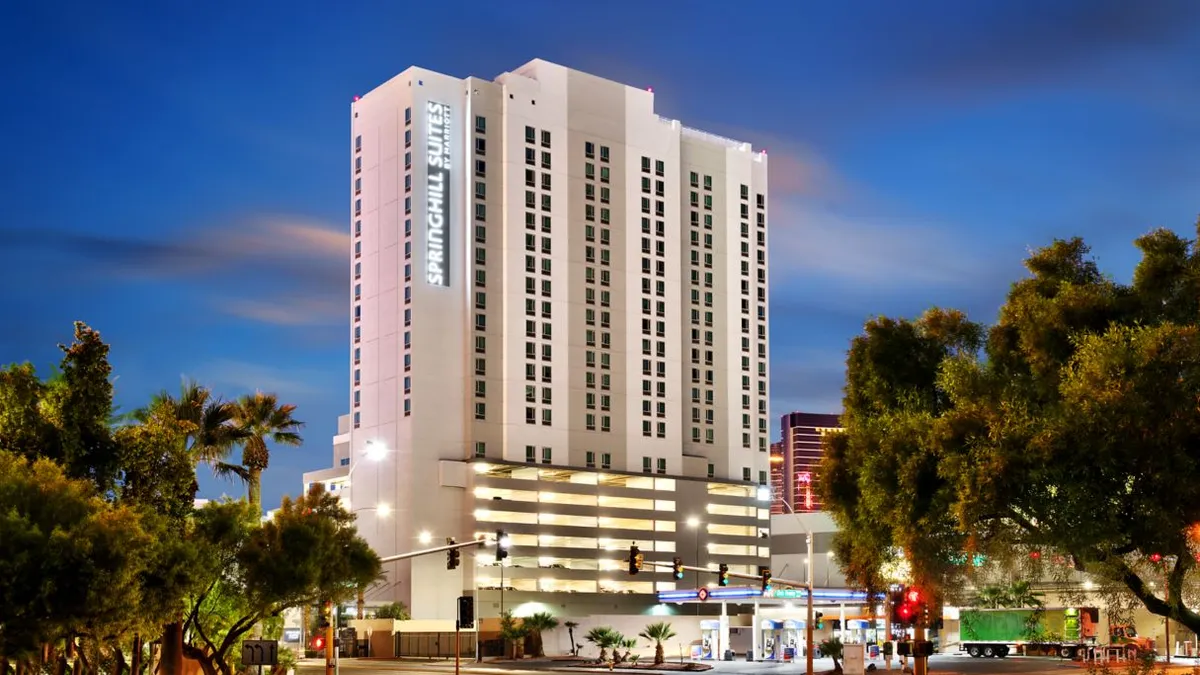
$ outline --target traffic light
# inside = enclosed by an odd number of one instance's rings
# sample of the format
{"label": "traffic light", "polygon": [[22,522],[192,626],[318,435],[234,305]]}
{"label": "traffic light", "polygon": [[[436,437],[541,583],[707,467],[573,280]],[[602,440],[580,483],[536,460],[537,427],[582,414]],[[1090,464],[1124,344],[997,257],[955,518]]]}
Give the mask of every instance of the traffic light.
{"label": "traffic light", "polygon": [[761,579],[761,591],[764,595],[772,589],[771,583],[772,575],[770,569],[765,567],[761,567],[759,568]]}
{"label": "traffic light", "polygon": [[321,651],[325,645],[325,641],[323,635],[314,635],[310,641],[311,649],[314,651]]}
{"label": "traffic light", "polygon": [[[446,564],[447,570],[454,570],[459,566],[461,554],[459,549],[451,549],[447,551],[447,562]],[[447,545],[453,545],[456,543],[454,538],[448,537],[446,540]]]}
{"label": "traffic light", "polygon": [[510,542],[507,534],[502,530],[496,530],[496,553],[495,558],[497,562],[501,561],[509,556],[508,550]]}
{"label": "traffic light", "polygon": [[468,629],[474,626],[474,596],[460,596],[458,599],[458,627],[462,629]]}
{"label": "traffic light", "polygon": [[897,621],[901,626],[907,626],[912,623],[915,615],[915,611],[913,606],[907,602],[902,602],[896,611]]}
{"label": "traffic light", "polygon": [[682,580],[684,577],[684,565],[681,557],[673,557],[673,577],[677,580]]}
{"label": "traffic light", "polygon": [[636,545],[631,545],[629,550],[628,565],[628,571],[631,576],[637,574],[643,568],[644,562],[644,556]]}
{"label": "traffic light", "polygon": [[814,618],[816,625],[816,629],[824,629],[823,618],[823,613],[817,610],[814,614]]}
{"label": "traffic light", "polygon": [[326,602],[321,605],[318,627],[323,631],[330,627],[331,607],[330,603]]}
{"label": "traffic light", "polygon": [[728,586],[730,577],[729,576],[729,569],[727,564],[723,563],[719,565],[718,576],[718,585],[723,587]]}

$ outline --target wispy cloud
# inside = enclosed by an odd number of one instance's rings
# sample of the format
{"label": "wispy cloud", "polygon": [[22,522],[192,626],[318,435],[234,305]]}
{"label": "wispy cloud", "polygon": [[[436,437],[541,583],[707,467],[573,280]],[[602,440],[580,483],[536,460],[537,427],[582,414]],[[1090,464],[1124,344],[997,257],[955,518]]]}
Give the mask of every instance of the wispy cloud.
{"label": "wispy cloud", "polygon": [[235,218],[206,228],[174,232],[160,239],[124,237],[65,230],[0,229],[0,256],[48,253],[60,260],[69,259],[90,282],[97,278],[155,280],[192,285],[208,295],[214,307],[232,316],[280,325],[325,324],[335,320],[339,306],[344,317],[344,301],[349,275],[349,235],[324,223],[300,217],[273,215]]}
{"label": "wispy cloud", "polygon": [[233,396],[261,390],[277,393],[283,400],[293,400],[298,396],[321,393],[322,389],[318,383],[325,378],[325,374],[292,369],[275,368],[261,364],[232,359],[218,359],[196,367],[194,375],[196,379]]}

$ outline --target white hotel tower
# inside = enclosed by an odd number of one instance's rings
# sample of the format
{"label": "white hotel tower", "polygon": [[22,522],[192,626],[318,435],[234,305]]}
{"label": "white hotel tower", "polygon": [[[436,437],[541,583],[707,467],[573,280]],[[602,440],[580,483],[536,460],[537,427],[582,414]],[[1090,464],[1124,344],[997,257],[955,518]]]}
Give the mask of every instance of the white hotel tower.
{"label": "white hotel tower", "polygon": [[495,616],[496,592],[503,585],[513,606],[527,596],[558,604],[653,602],[652,592],[697,585],[693,573],[676,582],[668,569],[628,575],[624,560],[634,540],[649,561],[729,565],[732,571],[754,573],[769,562],[767,508],[759,487],[768,484],[767,157],[747,144],[696,131],[655,114],[653,93],[537,59],[494,80],[462,79],[412,67],[359,99],[352,106],[350,154],[352,246],[351,416],[338,438],[334,468],[306,475],[306,481],[341,481],[364,537],[384,556],[506,531],[513,547],[504,567],[495,565],[493,546],[464,552],[462,567],[449,572],[443,553],[387,565],[388,583],[368,593],[368,604],[402,600],[417,619],[453,619],[456,596],[477,592],[479,616]]}

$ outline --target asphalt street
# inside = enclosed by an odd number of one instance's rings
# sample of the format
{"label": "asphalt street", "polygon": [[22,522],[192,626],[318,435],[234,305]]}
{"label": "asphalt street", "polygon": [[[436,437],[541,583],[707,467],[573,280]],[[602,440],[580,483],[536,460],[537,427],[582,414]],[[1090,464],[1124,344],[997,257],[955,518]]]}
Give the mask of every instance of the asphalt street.
{"label": "asphalt street", "polygon": [[[966,656],[950,655],[936,655],[930,659],[930,672],[959,673],[966,675],[1007,674],[1030,675],[1067,675],[1072,671],[1083,671],[1081,664],[1049,658],[1010,657],[1003,659],[974,659]],[[435,660],[416,660],[343,659],[339,669],[349,675],[369,675],[374,673],[453,673],[453,661]],[[548,661],[531,661],[521,663],[509,662],[462,663],[462,672],[474,675],[544,675],[549,672],[578,672],[582,675],[595,672],[607,672],[607,669],[574,668]],[[714,666],[712,673],[729,673],[733,675],[802,675],[805,671],[805,662],[785,663],[734,661],[709,663]],[[298,666],[296,675],[323,675],[324,669],[323,661],[305,660]],[[816,659],[813,670],[817,673],[829,672],[834,667],[831,659]],[[887,673],[881,662],[877,662],[876,675]],[[897,664],[893,662],[893,672],[899,675]],[[623,671],[630,675],[636,675],[637,671]]]}

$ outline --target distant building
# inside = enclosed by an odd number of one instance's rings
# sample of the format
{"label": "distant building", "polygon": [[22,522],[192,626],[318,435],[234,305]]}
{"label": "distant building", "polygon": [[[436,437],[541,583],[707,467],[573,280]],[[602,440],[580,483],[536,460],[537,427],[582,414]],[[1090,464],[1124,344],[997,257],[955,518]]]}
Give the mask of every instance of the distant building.
{"label": "distant building", "polygon": [[771,480],[773,489],[772,514],[789,513],[788,504],[797,512],[814,512],[822,510],[817,490],[818,468],[822,455],[822,436],[828,432],[840,429],[839,415],[833,414],[794,412],[781,416],[781,441],[771,445]]}

